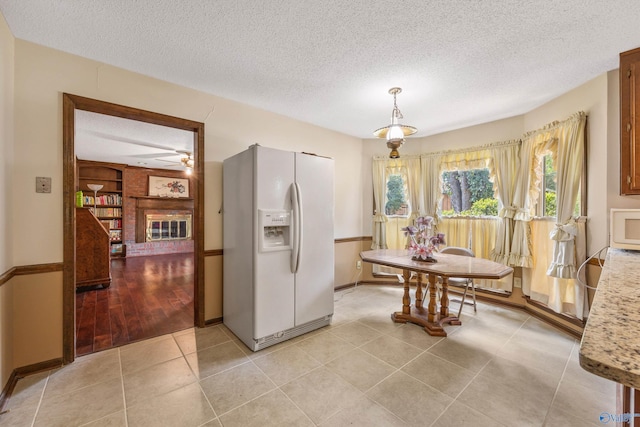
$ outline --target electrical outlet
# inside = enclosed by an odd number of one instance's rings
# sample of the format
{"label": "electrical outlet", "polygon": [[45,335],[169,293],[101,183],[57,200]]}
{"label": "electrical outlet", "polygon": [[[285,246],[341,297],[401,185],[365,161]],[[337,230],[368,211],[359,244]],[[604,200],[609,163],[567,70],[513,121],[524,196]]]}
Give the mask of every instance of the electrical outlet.
{"label": "electrical outlet", "polygon": [[513,287],[516,288],[521,288],[522,284],[521,282],[521,278],[519,277],[514,277],[513,282]]}
{"label": "electrical outlet", "polygon": [[51,193],[51,177],[36,177],[36,192],[39,193]]}
{"label": "electrical outlet", "polygon": [[360,270],[362,267],[362,262],[361,260],[357,260],[356,263],[356,269]]}

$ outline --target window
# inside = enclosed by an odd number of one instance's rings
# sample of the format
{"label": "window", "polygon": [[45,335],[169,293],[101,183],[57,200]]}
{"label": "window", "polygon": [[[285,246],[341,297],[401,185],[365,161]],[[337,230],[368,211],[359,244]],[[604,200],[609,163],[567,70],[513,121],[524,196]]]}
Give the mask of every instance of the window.
{"label": "window", "polygon": [[498,201],[494,196],[494,192],[493,183],[490,178],[488,168],[477,169],[446,171],[442,174],[443,189],[442,216],[449,216],[461,215],[465,216],[498,216]]}
{"label": "window", "polygon": [[541,192],[543,199],[539,203],[541,210],[541,216],[556,217],[556,176],[557,172],[554,166],[551,155],[548,154],[543,157],[542,161],[543,175]]}
{"label": "window", "polygon": [[[540,194],[536,209],[536,215],[543,217],[555,217],[557,213],[557,206],[556,197],[557,195],[556,180],[557,171],[553,162],[551,153],[548,153],[541,158],[542,173],[542,177],[540,185]],[[581,212],[581,202],[580,191],[578,191],[578,195],[574,209],[574,216],[580,216]]]}
{"label": "window", "polygon": [[387,182],[387,188],[385,210],[385,214],[389,216],[400,216],[407,217],[410,212],[410,207],[408,202],[407,187],[405,177],[401,174],[396,173],[388,175]]}

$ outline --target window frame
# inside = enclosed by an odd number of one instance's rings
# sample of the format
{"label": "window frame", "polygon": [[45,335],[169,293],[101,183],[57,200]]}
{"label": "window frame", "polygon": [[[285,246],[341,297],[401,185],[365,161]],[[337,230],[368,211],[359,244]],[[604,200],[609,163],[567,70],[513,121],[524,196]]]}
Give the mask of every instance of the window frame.
{"label": "window frame", "polygon": [[[557,215],[546,215],[545,180],[545,158],[550,157],[553,165],[554,172],[557,174],[557,169],[553,160],[553,154],[552,150],[547,150],[535,159],[540,160],[542,172],[538,189],[539,194],[535,203],[537,204],[530,209],[533,212],[534,218],[543,219],[555,219]],[[586,209],[587,197],[586,185],[587,181],[587,155],[585,150],[584,166],[579,186],[578,197],[576,201],[576,208],[579,208],[577,213],[574,207],[574,213],[577,216],[586,216],[587,208]]]}

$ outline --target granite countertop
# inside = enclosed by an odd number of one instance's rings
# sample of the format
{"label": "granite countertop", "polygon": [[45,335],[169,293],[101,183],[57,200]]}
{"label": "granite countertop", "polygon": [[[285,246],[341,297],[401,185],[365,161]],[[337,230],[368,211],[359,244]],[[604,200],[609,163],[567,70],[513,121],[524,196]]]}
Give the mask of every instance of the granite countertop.
{"label": "granite countertop", "polygon": [[586,370],[594,374],[631,387],[640,389],[640,306],[640,252],[609,248],[606,259],[581,342],[579,355],[580,365]]}

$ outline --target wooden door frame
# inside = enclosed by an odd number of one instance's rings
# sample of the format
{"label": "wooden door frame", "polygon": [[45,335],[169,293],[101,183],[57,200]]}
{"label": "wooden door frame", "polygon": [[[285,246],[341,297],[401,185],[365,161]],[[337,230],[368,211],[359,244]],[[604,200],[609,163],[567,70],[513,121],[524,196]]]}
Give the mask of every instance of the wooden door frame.
{"label": "wooden door frame", "polygon": [[75,144],[75,110],[81,110],[155,124],[194,132],[194,171],[193,175],[194,213],[193,235],[194,241],[194,326],[205,327],[204,314],[204,123],[198,122],[74,95],[63,93],[63,364],[71,363],[75,358],[75,239],[75,181],[76,167]]}

